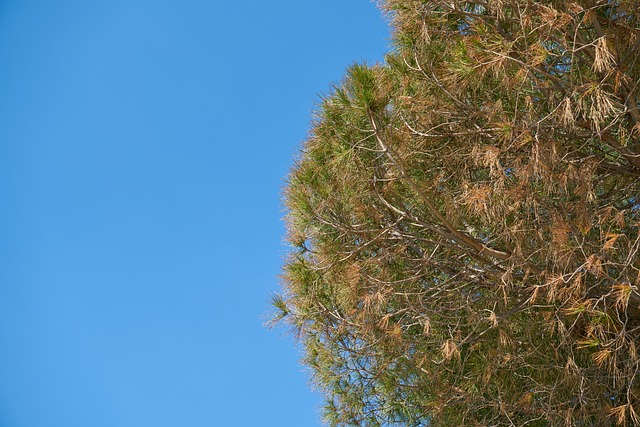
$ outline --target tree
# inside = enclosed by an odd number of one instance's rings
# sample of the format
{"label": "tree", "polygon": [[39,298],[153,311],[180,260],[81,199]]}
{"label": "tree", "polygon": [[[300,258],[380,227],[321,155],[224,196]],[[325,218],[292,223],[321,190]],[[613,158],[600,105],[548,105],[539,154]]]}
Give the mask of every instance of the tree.
{"label": "tree", "polygon": [[354,65],[322,101],[310,133],[286,187],[288,239],[293,247],[283,273],[284,290],[273,302],[305,347],[305,363],[311,368],[314,383],[326,392],[325,418],[333,426],[560,426],[640,425],[640,256],[640,114],[638,101],[640,81],[640,3],[635,0],[446,0],[386,0],[382,5],[394,27],[394,48],[383,65]]}

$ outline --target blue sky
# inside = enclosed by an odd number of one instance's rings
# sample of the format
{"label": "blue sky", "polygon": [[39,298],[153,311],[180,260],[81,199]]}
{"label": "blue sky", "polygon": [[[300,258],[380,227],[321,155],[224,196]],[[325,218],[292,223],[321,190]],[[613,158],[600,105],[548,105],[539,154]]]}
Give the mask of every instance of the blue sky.
{"label": "blue sky", "polygon": [[0,10],[0,427],[89,427],[320,426],[317,405],[291,339],[262,327],[270,293],[278,289],[278,273],[284,256],[281,189],[295,152],[306,135],[313,105],[352,61],[380,61],[388,47],[388,27],[369,0],[281,1],[257,1],[151,0],[69,1],[2,0]]}

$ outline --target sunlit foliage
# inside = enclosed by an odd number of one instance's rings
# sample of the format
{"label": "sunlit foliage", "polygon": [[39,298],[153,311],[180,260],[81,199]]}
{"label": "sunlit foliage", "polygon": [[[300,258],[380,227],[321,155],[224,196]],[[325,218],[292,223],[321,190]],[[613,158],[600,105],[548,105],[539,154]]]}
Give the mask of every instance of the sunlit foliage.
{"label": "sunlit foliage", "polygon": [[293,247],[283,273],[284,288],[275,305],[303,345],[314,383],[326,393],[325,418],[333,426],[587,426],[640,425],[640,197],[640,1],[388,0],[380,4],[394,27],[394,47],[382,65],[354,65],[323,100],[286,188],[288,239]]}

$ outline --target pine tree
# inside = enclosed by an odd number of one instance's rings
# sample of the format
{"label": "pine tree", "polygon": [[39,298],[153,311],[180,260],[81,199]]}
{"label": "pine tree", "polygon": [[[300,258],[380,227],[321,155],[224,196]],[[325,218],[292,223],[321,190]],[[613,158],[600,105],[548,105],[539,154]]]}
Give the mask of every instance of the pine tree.
{"label": "pine tree", "polygon": [[284,290],[274,301],[280,315],[297,333],[315,382],[326,394],[325,418],[331,426],[574,426],[640,425],[640,253],[640,2],[633,0],[528,0],[388,0],[381,4],[394,27],[394,47],[382,65],[354,65],[322,101],[286,188],[288,239],[293,247],[283,273]]}

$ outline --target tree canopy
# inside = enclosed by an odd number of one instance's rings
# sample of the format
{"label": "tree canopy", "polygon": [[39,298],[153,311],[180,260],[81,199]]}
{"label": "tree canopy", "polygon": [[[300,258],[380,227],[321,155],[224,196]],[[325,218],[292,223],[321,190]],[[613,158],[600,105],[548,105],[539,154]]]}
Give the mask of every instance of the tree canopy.
{"label": "tree canopy", "polygon": [[290,253],[283,272],[284,291],[273,300],[279,317],[289,324],[302,344],[314,383],[326,393],[325,419],[331,426],[579,426],[640,425],[640,192],[640,3],[636,0],[478,0],[388,0],[379,4],[392,23],[394,44],[383,65],[353,65],[322,101],[285,190]]}

